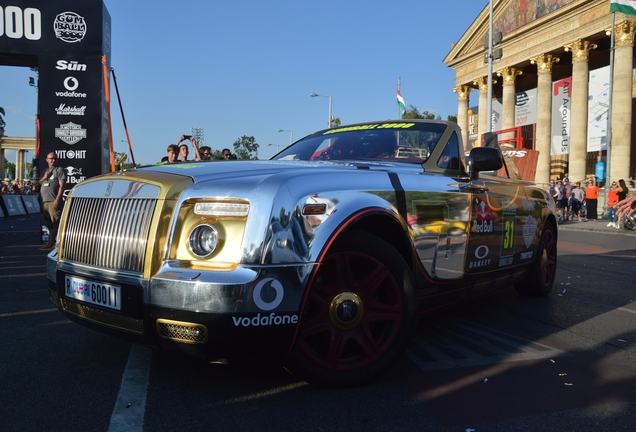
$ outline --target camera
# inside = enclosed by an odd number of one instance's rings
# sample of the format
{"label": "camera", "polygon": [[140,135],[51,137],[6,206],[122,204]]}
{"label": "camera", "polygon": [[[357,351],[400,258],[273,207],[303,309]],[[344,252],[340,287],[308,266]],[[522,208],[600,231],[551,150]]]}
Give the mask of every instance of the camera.
{"label": "camera", "polygon": [[190,135],[183,135],[184,140],[188,140],[193,137]]}

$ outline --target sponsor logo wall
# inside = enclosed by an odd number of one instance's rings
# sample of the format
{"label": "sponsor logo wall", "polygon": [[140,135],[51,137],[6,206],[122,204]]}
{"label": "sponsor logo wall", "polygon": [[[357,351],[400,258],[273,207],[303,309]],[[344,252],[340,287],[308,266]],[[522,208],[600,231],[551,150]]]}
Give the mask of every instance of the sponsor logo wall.
{"label": "sponsor logo wall", "polygon": [[38,168],[42,174],[47,168],[45,157],[50,152],[56,153],[59,165],[67,170],[67,188],[90,177],[109,171],[109,145],[104,88],[102,54],[107,56],[106,70],[110,70],[110,16],[102,0],[59,0],[54,2],[47,0],[0,0],[0,65],[19,65],[38,68],[38,106],[40,125]]}

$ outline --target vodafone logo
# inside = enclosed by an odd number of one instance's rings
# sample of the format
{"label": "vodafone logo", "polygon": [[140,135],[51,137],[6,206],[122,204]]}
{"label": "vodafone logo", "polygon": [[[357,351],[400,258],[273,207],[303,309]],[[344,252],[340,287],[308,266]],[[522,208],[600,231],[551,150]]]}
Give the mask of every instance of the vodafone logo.
{"label": "vodafone logo", "polygon": [[74,77],[70,76],[65,79],[63,83],[65,88],[69,91],[73,91],[77,89],[79,87],[79,83],[77,79]]}
{"label": "vodafone logo", "polygon": [[[266,311],[273,310],[281,304],[284,296],[284,291],[282,285],[278,280],[271,278],[266,278],[259,282],[255,288],[253,294],[253,299],[256,306],[260,309]],[[274,298],[270,300],[271,294],[271,290],[274,290]],[[263,291],[264,287],[266,292],[266,299],[263,298]]]}

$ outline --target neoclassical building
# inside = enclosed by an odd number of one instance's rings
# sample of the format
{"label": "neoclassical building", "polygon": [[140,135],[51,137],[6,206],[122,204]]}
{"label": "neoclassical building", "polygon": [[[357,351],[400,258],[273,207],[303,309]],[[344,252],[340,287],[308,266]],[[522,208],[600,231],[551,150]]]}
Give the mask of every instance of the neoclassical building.
{"label": "neoclassical building", "polygon": [[[636,172],[635,139],[632,126],[634,119],[634,36],[636,29],[636,17],[610,13],[610,0],[493,0],[493,28],[502,33],[502,57],[493,63],[491,130],[512,130],[521,135],[522,146],[539,152],[535,180],[538,184],[547,184],[550,178],[568,174],[571,180],[578,181],[603,173],[603,165],[607,168],[610,180],[627,179]],[[445,64],[454,70],[458,103],[457,118],[466,143],[477,140],[488,129],[487,116],[478,114],[487,112],[489,68],[485,56],[489,32],[490,6],[484,9],[444,59]],[[612,62],[612,40],[614,47],[614,57]]]}

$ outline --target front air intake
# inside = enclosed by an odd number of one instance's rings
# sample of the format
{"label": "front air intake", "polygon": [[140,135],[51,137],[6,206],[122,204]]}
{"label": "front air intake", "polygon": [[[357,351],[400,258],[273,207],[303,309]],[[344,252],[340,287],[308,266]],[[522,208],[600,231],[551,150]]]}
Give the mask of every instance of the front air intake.
{"label": "front air intake", "polygon": [[185,343],[206,343],[208,335],[207,327],[203,325],[199,324],[175,321],[162,319],[158,319],[156,325],[158,334],[163,338]]}

